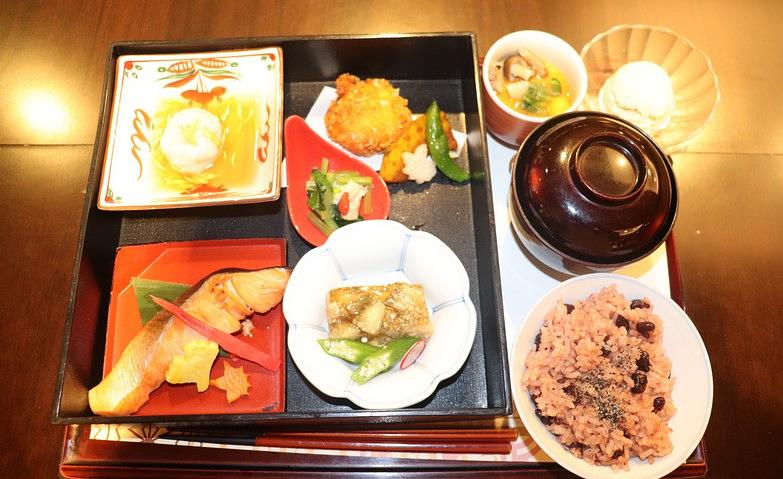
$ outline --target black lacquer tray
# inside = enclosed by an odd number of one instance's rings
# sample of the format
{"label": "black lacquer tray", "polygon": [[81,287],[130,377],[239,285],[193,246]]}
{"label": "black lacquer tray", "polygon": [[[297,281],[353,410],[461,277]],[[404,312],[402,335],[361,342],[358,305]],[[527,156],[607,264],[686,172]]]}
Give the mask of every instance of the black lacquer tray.
{"label": "black lacquer tray", "polygon": [[[479,68],[475,37],[471,32],[419,35],[255,38],[162,42],[123,42],[110,45],[105,74],[104,94],[86,196],[73,279],[52,421],[62,424],[95,423],[156,423],[178,427],[315,425],[407,422],[505,416],[512,412],[489,171],[479,87]],[[470,278],[471,298],[477,310],[478,327],[471,354],[458,374],[441,383],[431,398],[408,408],[387,411],[363,410],[344,400],[323,396],[301,376],[288,355],[286,362],[286,405],[283,413],[224,415],[99,417],[90,412],[86,391],[101,380],[107,314],[116,249],[121,246],[169,241],[266,237],[281,237],[287,240],[289,266],[293,266],[311,247],[298,236],[289,220],[285,199],[270,203],[143,211],[101,211],[96,205],[109,121],[116,59],[120,55],[224,50],[279,45],[283,51],[284,79],[284,116],[306,115],[324,85],[332,85],[339,73],[348,72],[361,77],[384,77],[399,87],[414,113],[423,112],[433,99],[459,119],[455,127],[467,131],[466,158],[474,177],[469,184],[457,185],[441,177],[426,187],[410,184],[390,186],[392,201],[390,219],[433,233],[451,247],[463,263]]]}

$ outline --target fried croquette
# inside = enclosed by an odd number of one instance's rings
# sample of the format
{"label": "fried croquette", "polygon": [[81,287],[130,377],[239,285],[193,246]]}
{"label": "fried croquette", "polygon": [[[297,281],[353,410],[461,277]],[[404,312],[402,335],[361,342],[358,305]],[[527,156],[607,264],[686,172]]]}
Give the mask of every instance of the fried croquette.
{"label": "fried croquette", "polygon": [[387,150],[401,136],[411,119],[411,112],[407,106],[407,100],[399,95],[399,90],[395,88],[385,79],[370,79],[362,80],[350,74],[341,74],[336,81],[338,98],[330,107],[325,116],[327,132],[332,139],[348,150],[360,156],[366,156]]}

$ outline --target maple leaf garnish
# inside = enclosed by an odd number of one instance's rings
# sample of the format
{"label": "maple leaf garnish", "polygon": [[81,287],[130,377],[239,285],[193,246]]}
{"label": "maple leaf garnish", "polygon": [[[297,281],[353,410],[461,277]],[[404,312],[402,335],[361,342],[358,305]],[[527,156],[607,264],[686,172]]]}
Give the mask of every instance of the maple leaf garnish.
{"label": "maple leaf garnish", "polygon": [[210,384],[226,391],[227,399],[230,404],[243,395],[249,395],[250,384],[248,378],[249,377],[244,371],[244,367],[234,368],[224,360],[224,375],[216,379],[210,381]]}

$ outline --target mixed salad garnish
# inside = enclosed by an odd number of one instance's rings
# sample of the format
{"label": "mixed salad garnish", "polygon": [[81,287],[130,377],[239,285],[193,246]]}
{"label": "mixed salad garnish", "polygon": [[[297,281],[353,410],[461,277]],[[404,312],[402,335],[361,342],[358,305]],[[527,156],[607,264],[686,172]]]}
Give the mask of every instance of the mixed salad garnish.
{"label": "mixed salad garnish", "polygon": [[306,189],[309,209],[308,218],[321,232],[328,236],[342,226],[363,220],[362,216],[371,213],[372,177],[364,176],[355,171],[329,171],[329,160],[324,157],[320,168],[314,168],[310,178],[306,184]]}

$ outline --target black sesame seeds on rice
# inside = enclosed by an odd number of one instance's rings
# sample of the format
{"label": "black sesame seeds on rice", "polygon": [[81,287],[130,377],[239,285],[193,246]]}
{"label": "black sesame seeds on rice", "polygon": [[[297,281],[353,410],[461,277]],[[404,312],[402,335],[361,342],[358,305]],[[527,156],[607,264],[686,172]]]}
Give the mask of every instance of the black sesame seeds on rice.
{"label": "black sesame seeds on rice", "polygon": [[[546,417],[545,426],[575,455],[593,464],[608,465],[617,469],[627,469],[629,458],[636,457],[649,462],[672,451],[668,421],[676,411],[671,398],[674,379],[670,378],[671,362],[665,355],[661,343],[663,325],[648,301],[641,299],[631,301],[623,297],[612,285],[581,301],[566,305],[562,301],[547,315],[536,346],[527,357],[523,383],[528,389],[539,417]],[[617,325],[617,317],[623,318],[622,325]]]}

